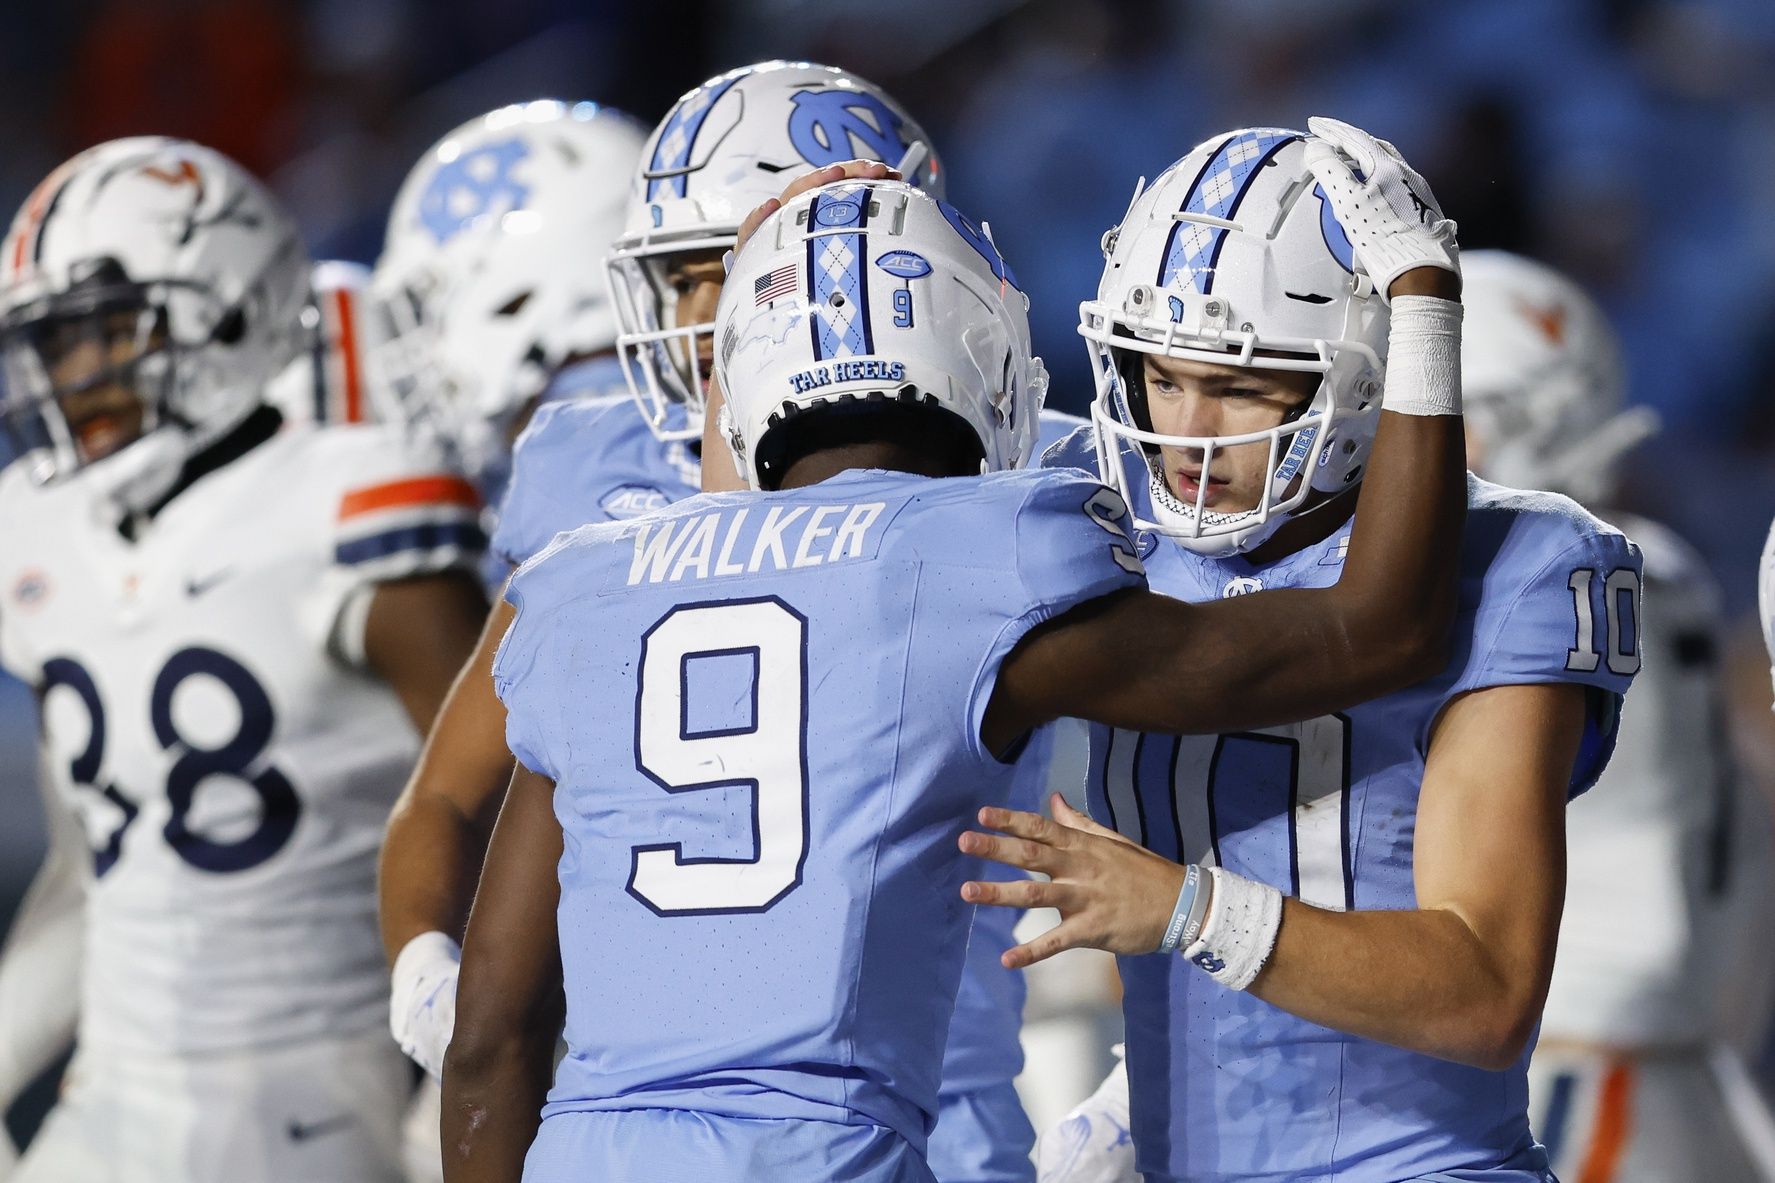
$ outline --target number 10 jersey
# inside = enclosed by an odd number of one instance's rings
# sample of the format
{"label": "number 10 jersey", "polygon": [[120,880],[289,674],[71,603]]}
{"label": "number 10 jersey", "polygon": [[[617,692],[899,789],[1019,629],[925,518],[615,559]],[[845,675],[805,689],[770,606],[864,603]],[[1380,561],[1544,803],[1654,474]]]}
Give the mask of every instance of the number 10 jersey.
{"label": "number 10 jersey", "polygon": [[22,459],[0,476],[0,662],[40,693],[47,763],[61,801],[80,816],[93,852],[79,1034],[83,1047],[151,1055],[236,1051],[376,1030],[386,1011],[386,975],[375,921],[374,864],[388,812],[418,750],[415,730],[390,689],[350,659],[372,584],[472,564],[480,547],[474,492],[390,427],[289,427],[183,490],[129,541],[112,525],[89,482],[79,478],[39,488]]}
{"label": "number 10 jersey", "polygon": [[[1160,737],[1093,726],[1087,794],[1093,816],[1169,859],[1215,863],[1319,907],[1337,910],[1415,908],[1412,847],[1430,730],[1445,703],[1466,692],[1509,684],[1574,683],[1590,688],[1591,709],[1570,792],[1575,796],[1596,781],[1613,747],[1620,700],[1639,665],[1640,553],[1625,537],[1563,497],[1503,489],[1472,479],[1461,554],[1460,603],[1449,665],[1437,676],[1347,711],[1297,724],[1215,736]],[[1497,1180],[1542,1179],[1546,1158],[1529,1133],[1525,1052],[1513,1069],[1491,1073],[1331,1030],[1224,987],[1178,956],[1120,957],[1124,985],[1132,1127],[1142,1177],[1156,1181],[1468,1178],[1442,1172],[1498,1168]],[[1189,601],[1205,601],[1267,589],[1330,586],[1342,572],[1351,530],[1347,525],[1324,541],[1261,568],[1240,557],[1206,559],[1162,540],[1147,560],[1154,589]]]}

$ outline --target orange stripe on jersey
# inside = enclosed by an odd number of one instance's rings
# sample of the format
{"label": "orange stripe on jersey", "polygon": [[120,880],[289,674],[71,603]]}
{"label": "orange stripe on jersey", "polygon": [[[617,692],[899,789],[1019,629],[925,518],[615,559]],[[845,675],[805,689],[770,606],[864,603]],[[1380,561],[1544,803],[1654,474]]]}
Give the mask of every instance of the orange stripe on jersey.
{"label": "orange stripe on jersey", "polygon": [[338,325],[337,350],[342,380],[344,401],[344,421],[350,423],[364,422],[358,347],[354,314],[354,296],[348,289],[340,288],[332,292]]}
{"label": "orange stripe on jersey", "polygon": [[371,512],[433,504],[457,505],[471,509],[479,508],[480,500],[473,487],[465,480],[454,476],[435,475],[413,478],[352,490],[342,497],[338,518],[342,521]]}
{"label": "orange stripe on jersey", "polygon": [[1631,1112],[1634,1072],[1630,1062],[1618,1061],[1610,1066],[1600,1087],[1592,1139],[1574,1183],[1613,1183],[1631,1132]]}

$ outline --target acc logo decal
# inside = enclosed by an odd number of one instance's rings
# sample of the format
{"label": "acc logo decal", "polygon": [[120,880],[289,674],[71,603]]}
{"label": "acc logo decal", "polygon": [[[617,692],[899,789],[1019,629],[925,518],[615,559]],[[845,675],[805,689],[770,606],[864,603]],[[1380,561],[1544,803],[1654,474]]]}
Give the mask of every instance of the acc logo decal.
{"label": "acc logo decal", "polygon": [[875,265],[890,275],[909,280],[925,276],[931,273],[932,267],[923,256],[908,250],[893,250],[883,254],[875,260]]}
{"label": "acc logo decal", "polygon": [[600,506],[610,518],[618,520],[636,517],[665,508],[670,504],[670,500],[664,492],[652,486],[636,485],[623,485],[613,490],[601,499]]}
{"label": "acc logo decal", "polygon": [[13,599],[21,609],[30,610],[40,607],[50,594],[50,585],[47,575],[39,569],[30,569],[20,575],[12,590]]}

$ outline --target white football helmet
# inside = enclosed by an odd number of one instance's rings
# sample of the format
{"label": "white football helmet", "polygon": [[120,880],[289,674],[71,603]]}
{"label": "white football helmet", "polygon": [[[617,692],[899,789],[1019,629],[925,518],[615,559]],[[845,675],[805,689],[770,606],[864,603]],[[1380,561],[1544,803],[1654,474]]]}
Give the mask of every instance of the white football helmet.
{"label": "white football helmet", "polygon": [[1618,342],[1602,311],[1575,282],[1543,264],[1499,250],[1463,254],[1463,403],[1477,469],[1488,479],[1509,486],[1557,491],[1592,504],[1612,493],[1618,464],[1627,452],[1658,430],[1658,414],[1646,406],[1624,410],[1624,381]]}
{"label": "white football helmet", "polygon": [[376,266],[372,290],[387,321],[387,339],[372,355],[379,382],[399,401],[404,418],[427,427],[455,447],[464,469],[477,476],[498,463],[509,449],[506,429],[568,359],[610,350],[618,329],[599,264],[621,227],[627,186],[640,153],[646,130],[626,114],[594,104],[537,101],[501,108],[455,129],[433,146],[410,171],[391,210],[383,253]]}
{"label": "white football helmet", "polygon": [[[676,323],[676,294],[667,276],[671,256],[730,249],[745,216],[809,169],[858,158],[875,159],[903,170],[908,181],[942,198],[944,173],[924,131],[903,108],[878,87],[844,70],[806,63],[774,61],[734,70],[711,79],[680,98],[649,139],[630,195],[626,227],[606,262],[622,328],[618,345],[628,383],[654,433],[665,439],[700,438],[713,322]],[[672,404],[682,404],[688,413],[674,426]]]}
{"label": "white football helmet", "polygon": [[[1102,478],[1137,507],[1123,463],[1125,452],[1141,459],[1148,478],[1151,519],[1136,510],[1135,523],[1206,555],[1222,555],[1254,549],[1315,494],[1335,494],[1359,481],[1376,430],[1389,320],[1386,310],[1305,163],[1305,134],[1261,127],[1225,133],[1197,147],[1137,193],[1119,225],[1104,236],[1106,264],[1096,299],[1082,304],[1080,330],[1092,355],[1098,390],[1092,408]],[[1155,434],[1146,407],[1142,355],[1324,375],[1314,396],[1291,420],[1273,429],[1236,436],[1188,437]],[[1237,446],[1268,446],[1270,479],[1257,506],[1243,512],[1215,513],[1202,505],[1215,453]],[[1203,492],[1188,502],[1171,492],[1161,460],[1162,445],[1201,451]]]}
{"label": "white football helmet", "polygon": [[755,488],[776,488],[791,458],[784,451],[792,432],[779,430],[801,415],[889,402],[948,411],[960,439],[979,448],[983,471],[1015,468],[1029,461],[1048,380],[1040,359],[1032,356],[1025,297],[987,233],[952,208],[903,181],[852,181],[811,190],[770,217],[738,255],[722,292],[715,324],[720,344],[714,366],[726,397],[720,421],[742,476]]}
{"label": "white football helmet", "polygon": [[[81,153],[53,171],[29,197],[11,224],[0,261],[0,343],[5,365],[5,421],[22,451],[31,451],[38,480],[57,480],[89,466],[94,481],[128,510],[146,509],[171,489],[186,459],[229,432],[263,402],[266,386],[303,346],[302,312],[308,297],[309,261],[292,219],[255,177],[221,154],[191,142],[162,137],[135,137],[107,142]],[[71,420],[65,403],[122,386],[132,391],[141,408],[141,431],[121,445],[94,456],[83,441],[93,423]],[[77,354],[87,359],[76,376],[58,375]]]}

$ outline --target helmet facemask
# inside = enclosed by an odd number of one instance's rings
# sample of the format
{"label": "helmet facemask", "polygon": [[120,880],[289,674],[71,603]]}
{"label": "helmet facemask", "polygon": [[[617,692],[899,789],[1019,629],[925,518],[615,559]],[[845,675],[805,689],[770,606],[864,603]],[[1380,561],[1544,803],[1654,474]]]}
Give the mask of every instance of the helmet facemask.
{"label": "helmet facemask", "polygon": [[[186,427],[175,410],[177,384],[199,365],[202,349],[240,336],[241,312],[222,309],[213,294],[194,284],[175,281],[131,282],[114,262],[106,259],[70,289],[16,305],[0,324],[0,361],[4,366],[7,391],[2,422],[16,450],[38,452],[36,474],[41,481],[59,480],[130,450],[168,427]],[[172,335],[168,304],[174,299],[204,307],[200,318],[213,326],[209,341],[181,341]]]}
{"label": "helmet facemask", "polygon": [[712,265],[719,268],[722,254],[732,247],[738,233],[700,236],[681,243],[625,243],[606,259],[606,271],[621,330],[616,347],[629,388],[652,432],[663,440],[689,440],[701,437],[714,344],[713,309],[709,319],[680,324],[678,317],[679,293],[674,282],[684,269]]}

